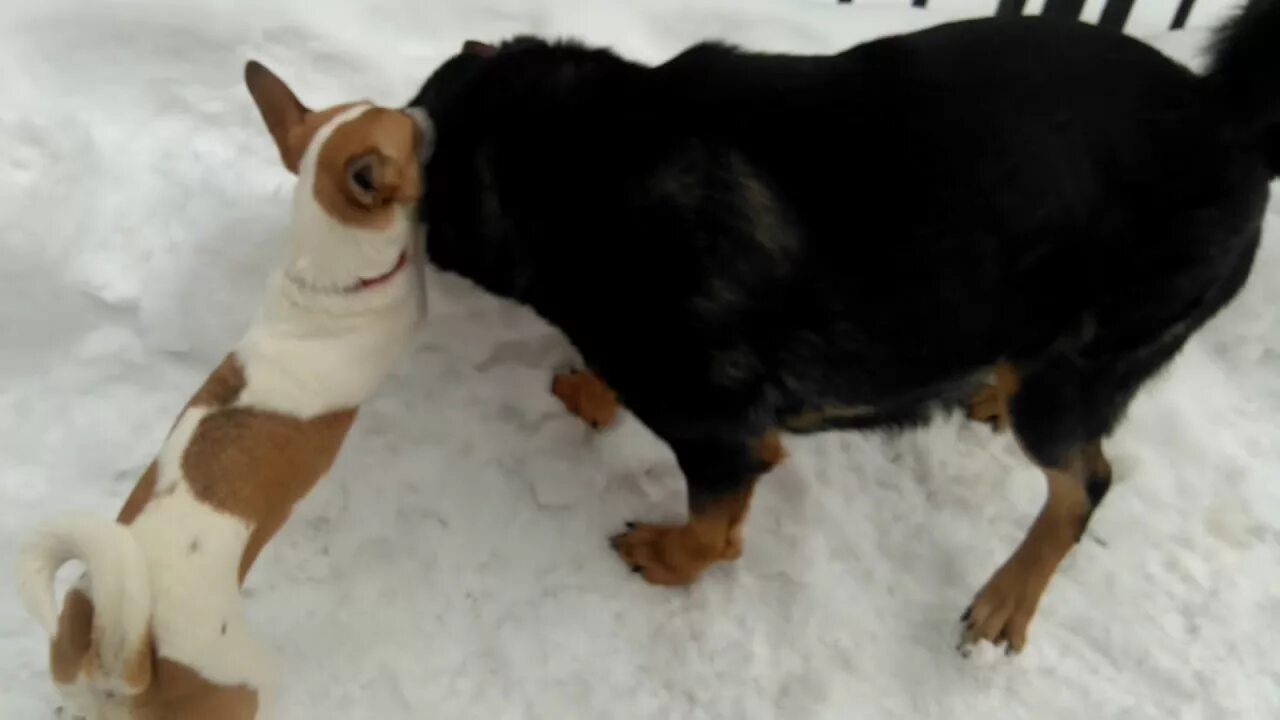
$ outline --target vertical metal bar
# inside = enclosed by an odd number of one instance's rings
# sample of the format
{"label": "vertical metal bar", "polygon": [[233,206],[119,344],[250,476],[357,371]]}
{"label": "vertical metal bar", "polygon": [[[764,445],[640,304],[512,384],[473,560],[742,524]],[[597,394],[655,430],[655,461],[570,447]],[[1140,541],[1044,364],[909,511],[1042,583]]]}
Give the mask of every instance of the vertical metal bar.
{"label": "vertical metal bar", "polygon": [[999,0],[998,3],[996,13],[997,16],[1018,16],[1022,15],[1025,6],[1026,0]]}
{"label": "vertical metal bar", "polygon": [[1134,0],[1107,0],[1098,23],[1102,27],[1119,31],[1123,30],[1133,6]]}
{"label": "vertical metal bar", "polygon": [[1180,0],[1180,1],[1170,28],[1175,30],[1182,29],[1185,25],[1193,8],[1194,0]]}
{"label": "vertical metal bar", "polygon": [[1051,18],[1073,20],[1078,20],[1084,5],[1084,0],[1047,0],[1041,16]]}

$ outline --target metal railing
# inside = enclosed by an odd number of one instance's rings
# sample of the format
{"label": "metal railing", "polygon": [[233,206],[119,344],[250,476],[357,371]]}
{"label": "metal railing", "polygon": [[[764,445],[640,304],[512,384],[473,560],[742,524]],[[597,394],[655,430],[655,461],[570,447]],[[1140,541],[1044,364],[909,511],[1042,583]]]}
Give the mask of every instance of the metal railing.
{"label": "metal railing", "polygon": [[[1130,14],[1135,0],[1107,0],[1097,25],[1116,30],[1122,30]],[[1082,11],[1086,0],[1047,0],[1041,15],[1066,20],[1078,20]],[[1170,28],[1176,30],[1184,27],[1193,8],[1195,0],[1179,0]],[[995,14],[999,16],[1023,15],[1027,0],[999,0]],[[912,7],[927,7],[927,0],[910,0]],[[840,4],[850,4],[854,0],[836,0]]]}

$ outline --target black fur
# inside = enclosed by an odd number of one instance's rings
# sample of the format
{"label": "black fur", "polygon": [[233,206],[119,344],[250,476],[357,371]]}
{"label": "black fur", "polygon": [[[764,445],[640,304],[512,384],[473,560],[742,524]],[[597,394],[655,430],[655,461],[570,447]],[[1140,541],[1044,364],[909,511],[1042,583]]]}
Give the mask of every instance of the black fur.
{"label": "black fur", "polygon": [[805,57],[756,54],[714,44],[696,46],[663,65],[648,68],[601,50],[524,38],[503,45],[490,57],[462,54],[438,69],[414,101],[434,118],[438,134],[423,206],[431,260],[493,291],[527,304],[562,330],[637,416],[673,446],[686,472],[693,503],[742,488],[759,469],[749,458],[754,439],[805,411],[870,405],[876,414],[852,425],[915,419],[931,401],[962,399],[974,380],[1001,358],[1016,365],[1023,381],[1012,408],[1014,430],[1037,463],[1057,468],[1068,453],[1110,432],[1137,388],[1176,353],[1190,334],[1229,301],[1246,279],[1257,246],[1280,127],[1280,29],[1274,0],[1240,18],[1220,39],[1213,80],[1203,80],[1138,41],[1092,27],[1029,18],[970,21],[871,42],[837,55]]}
{"label": "black fur", "polygon": [[1207,78],[1220,103],[1228,112],[1230,121],[1247,137],[1253,137],[1263,146],[1273,173],[1280,174],[1280,93],[1276,90],[1280,77],[1280,0],[1254,0],[1245,5],[1237,16],[1223,25],[1216,34],[1212,48],[1212,59]]}

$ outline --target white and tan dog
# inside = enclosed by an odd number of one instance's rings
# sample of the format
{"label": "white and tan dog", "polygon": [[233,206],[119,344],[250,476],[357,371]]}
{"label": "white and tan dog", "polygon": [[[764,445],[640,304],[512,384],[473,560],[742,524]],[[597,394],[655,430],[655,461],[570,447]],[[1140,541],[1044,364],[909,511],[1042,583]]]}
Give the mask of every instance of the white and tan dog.
{"label": "white and tan dog", "polygon": [[[268,69],[251,61],[244,78],[287,167],[297,175],[287,263],[270,278],[266,303],[242,340],[191,399],[114,522],[96,518],[67,519],[42,531],[21,553],[19,588],[28,607],[51,634],[50,672],[70,711],[93,720],[240,720],[262,716],[277,675],[271,656],[252,636],[241,614],[240,584],[263,547],[288,518],[292,508],[329,469],[355,417],[357,406],[372,394],[404,350],[425,311],[420,233],[416,215],[421,166],[432,134],[427,118],[359,102],[311,112]],[[70,560],[83,560],[87,570],[67,594],[60,616],[56,610],[52,584],[58,568]]]}

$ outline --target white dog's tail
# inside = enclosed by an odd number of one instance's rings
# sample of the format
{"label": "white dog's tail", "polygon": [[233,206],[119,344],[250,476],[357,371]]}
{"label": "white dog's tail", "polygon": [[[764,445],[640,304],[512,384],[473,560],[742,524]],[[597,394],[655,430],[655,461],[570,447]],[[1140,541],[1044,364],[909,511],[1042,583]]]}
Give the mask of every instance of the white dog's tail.
{"label": "white dog's tail", "polygon": [[52,638],[58,634],[58,615],[54,595],[54,581],[57,571],[67,562],[78,560],[86,565],[88,579],[87,593],[93,606],[93,645],[104,681],[123,680],[137,661],[144,644],[149,650],[149,627],[151,612],[151,594],[146,562],[129,528],[116,522],[92,517],[73,517],[52,523],[39,531],[23,548],[19,557],[18,590],[28,611],[38,619]]}

